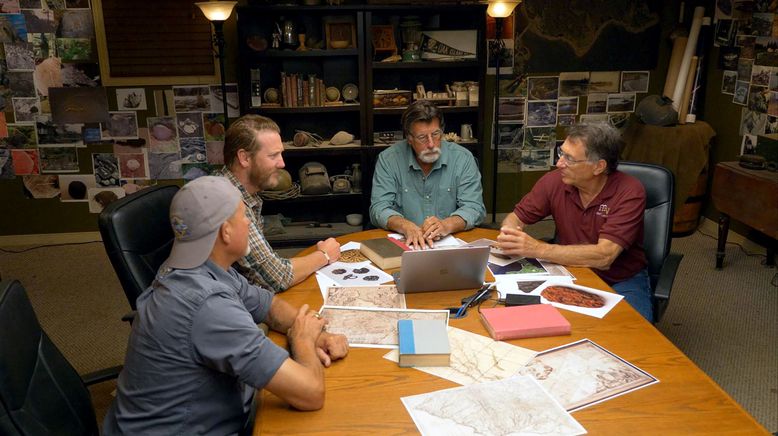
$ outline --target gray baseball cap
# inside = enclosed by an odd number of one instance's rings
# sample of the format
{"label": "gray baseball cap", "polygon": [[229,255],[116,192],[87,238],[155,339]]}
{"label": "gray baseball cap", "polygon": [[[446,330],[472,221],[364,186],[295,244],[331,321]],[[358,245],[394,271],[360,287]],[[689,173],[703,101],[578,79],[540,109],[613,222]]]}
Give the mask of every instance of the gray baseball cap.
{"label": "gray baseball cap", "polygon": [[169,215],[175,238],[171,253],[164,265],[171,268],[186,269],[194,268],[203,264],[209,257],[222,224],[234,214],[241,199],[241,195],[237,188],[224,177],[208,176],[202,176],[188,183],[174,195],[172,202]]}

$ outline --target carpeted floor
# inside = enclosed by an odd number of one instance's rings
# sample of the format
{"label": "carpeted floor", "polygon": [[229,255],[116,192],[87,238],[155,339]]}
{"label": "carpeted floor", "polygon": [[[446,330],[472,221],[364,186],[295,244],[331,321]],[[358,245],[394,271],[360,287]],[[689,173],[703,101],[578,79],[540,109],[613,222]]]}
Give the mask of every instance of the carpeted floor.
{"label": "carpeted floor", "polygon": [[[673,240],[673,250],[685,255],[676,280],[670,305],[658,328],[726,391],[771,432],[778,431],[778,295],[776,270],[761,266],[764,256],[746,256],[736,245],[728,245],[724,270],[714,271],[715,240],[698,232],[691,236]],[[81,374],[122,363],[130,327],[119,319],[129,308],[117,279],[100,243],[39,248],[19,253],[0,252],[0,273],[3,279],[18,278],[28,291],[42,325],[66,357]],[[100,422],[110,402],[114,381],[91,387],[96,412]],[[25,247],[8,247],[18,252]]]}

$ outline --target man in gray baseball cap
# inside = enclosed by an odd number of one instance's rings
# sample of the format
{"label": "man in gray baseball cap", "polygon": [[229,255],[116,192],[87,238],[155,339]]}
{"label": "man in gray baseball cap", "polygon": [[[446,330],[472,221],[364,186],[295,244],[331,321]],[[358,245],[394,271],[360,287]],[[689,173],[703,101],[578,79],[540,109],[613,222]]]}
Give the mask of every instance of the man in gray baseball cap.
{"label": "man in gray baseball cap", "polygon": [[[137,315],[133,323],[124,367],[118,379],[116,398],[105,418],[103,434],[237,434],[251,427],[250,413],[255,390],[265,388],[301,411],[322,408],[324,400],[324,368],[349,353],[346,337],[323,332],[326,323],[304,305],[297,310],[267,290],[252,285],[230,266],[245,254],[248,245],[249,223],[239,191],[226,178],[205,176],[188,183],[173,198],[170,214],[175,239],[171,254],[161,268],[155,281],[137,300]],[[290,352],[271,342],[256,325],[264,321],[275,330],[287,334]]]}

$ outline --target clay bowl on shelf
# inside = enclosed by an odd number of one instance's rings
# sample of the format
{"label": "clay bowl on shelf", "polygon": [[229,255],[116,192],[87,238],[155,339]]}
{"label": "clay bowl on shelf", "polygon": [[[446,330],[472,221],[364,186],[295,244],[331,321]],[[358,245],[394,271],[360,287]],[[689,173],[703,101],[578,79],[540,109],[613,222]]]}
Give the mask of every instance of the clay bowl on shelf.
{"label": "clay bowl on shelf", "polygon": [[348,47],[350,43],[346,40],[334,40],[330,41],[330,47],[334,49],[344,49]]}

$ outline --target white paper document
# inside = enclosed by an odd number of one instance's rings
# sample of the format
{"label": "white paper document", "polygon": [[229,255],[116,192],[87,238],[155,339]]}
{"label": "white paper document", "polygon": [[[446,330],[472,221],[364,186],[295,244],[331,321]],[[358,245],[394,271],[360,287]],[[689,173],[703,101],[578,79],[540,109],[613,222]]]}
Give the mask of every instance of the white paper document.
{"label": "white paper document", "polygon": [[[449,367],[414,367],[415,369],[464,385],[504,379],[514,375],[530,361],[536,353],[535,351],[513,345],[453,327],[448,327],[448,333],[451,351]],[[399,350],[392,350],[383,357],[389,360],[399,362]]]}
{"label": "white paper document", "polygon": [[551,396],[532,377],[517,376],[502,380],[475,384],[400,398],[422,435],[428,436],[433,435],[449,436],[454,435],[578,435],[585,434],[586,430]]}
{"label": "white paper document", "polygon": [[387,308],[406,309],[406,304],[405,295],[398,292],[395,285],[380,285],[378,286],[350,286],[346,287],[338,286],[334,286],[328,287],[324,300],[324,305],[329,306],[356,307],[364,307]]}

